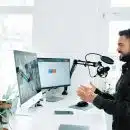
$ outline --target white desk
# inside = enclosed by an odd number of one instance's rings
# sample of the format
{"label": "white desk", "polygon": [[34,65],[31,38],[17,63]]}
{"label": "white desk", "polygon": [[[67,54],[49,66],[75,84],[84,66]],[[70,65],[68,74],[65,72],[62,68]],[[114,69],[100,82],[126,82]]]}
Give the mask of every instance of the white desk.
{"label": "white desk", "polygon": [[[89,126],[89,129],[92,130],[106,130],[106,122],[104,114],[104,112],[95,108],[95,107],[85,111],[73,109],[68,107],[69,106],[77,103],[77,101],[67,96],[66,98],[58,102],[48,102],[44,103],[44,107],[40,108],[38,108],[34,111],[30,117],[26,116],[17,116],[10,122],[12,129],[13,130],[58,130],[58,128],[60,125],[61,124],[68,124],[81,125],[85,125]],[[74,113],[74,115],[55,115],[54,112],[56,110],[72,110]],[[11,130],[10,128],[9,130]]]}

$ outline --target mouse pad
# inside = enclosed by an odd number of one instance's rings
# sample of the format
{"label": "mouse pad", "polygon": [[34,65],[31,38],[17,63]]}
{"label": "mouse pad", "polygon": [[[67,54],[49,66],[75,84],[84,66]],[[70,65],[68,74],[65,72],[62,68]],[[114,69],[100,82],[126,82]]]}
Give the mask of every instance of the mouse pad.
{"label": "mouse pad", "polygon": [[89,127],[87,126],[74,125],[62,124],[61,124],[58,130],[89,130]]}
{"label": "mouse pad", "polygon": [[83,107],[79,107],[75,105],[72,105],[68,107],[71,108],[81,110],[85,111],[90,109],[94,107],[93,106],[89,104],[88,106]]}

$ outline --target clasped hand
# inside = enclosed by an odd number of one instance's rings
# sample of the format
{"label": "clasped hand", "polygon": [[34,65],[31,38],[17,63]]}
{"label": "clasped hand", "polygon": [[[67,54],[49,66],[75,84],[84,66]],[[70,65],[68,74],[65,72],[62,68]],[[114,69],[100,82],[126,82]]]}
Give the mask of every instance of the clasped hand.
{"label": "clasped hand", "polygon": [[83,86],[85,85],[80,85],[80,86],[77,90],[77,95],[84,101],[92,103],[95,98],[96,98],[97,94],[94,93],[94,92],[96,88],[91,82],[90,84]]}

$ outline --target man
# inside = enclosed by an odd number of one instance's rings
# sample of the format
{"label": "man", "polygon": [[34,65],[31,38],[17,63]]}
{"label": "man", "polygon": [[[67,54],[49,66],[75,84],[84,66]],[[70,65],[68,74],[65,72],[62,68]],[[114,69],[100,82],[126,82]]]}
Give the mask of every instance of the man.
{"label": "man", "polygon": [[77,95],[84,101],[93,103],[97,108],[102,109],[107,113],[113,115],[113,120],[112,129],[115,130],[130,130],[130,29],[126,30],[124,30],[119,32],[118,48],[117,49],[118,53],[120,53],[120,60],[126,63],[122,66],[122,73],[116,85],[116,93],[113,95],[109,95],[111,94],[104,93],[99,90],[92,84],[91,83],[85,86],[80,86],[77,91]]}

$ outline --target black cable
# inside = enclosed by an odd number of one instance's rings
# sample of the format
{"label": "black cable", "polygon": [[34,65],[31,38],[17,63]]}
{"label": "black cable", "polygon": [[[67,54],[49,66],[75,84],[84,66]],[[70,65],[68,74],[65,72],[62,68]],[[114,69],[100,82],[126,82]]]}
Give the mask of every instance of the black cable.
{"label": "black cable", "polygon": [[[89,53],[85,55],[85,58],[86,64],[88,60],[87,61],[87,56],[92,54],[102,56],[100,54],[96,53]],[[88,69],[90,77],[92,78],[96,77],[97,74],[96,73],[93,77],[91,74],[90,67],[88,65]]]}
{"label": "black cable", "polygon": [[41,93],[44,94],[48,92],[46,91],[49,91],[54,88],[48,88],[50,89],[46,89],[48,90]]}
{"label": "black cable", "polygon": [[96,76],[97,74],[93,76],[91,75],[90,68],[91,67],[87,66],[88,67],[88,71],[91,78],[97,77]]}
{"label": "black cable", "polygon": [[87,56],[92,54],[101,56],[103,56],[97,53],[89,53],[85,55],[85,59],[87,62],[87,57],[86,59]]}

